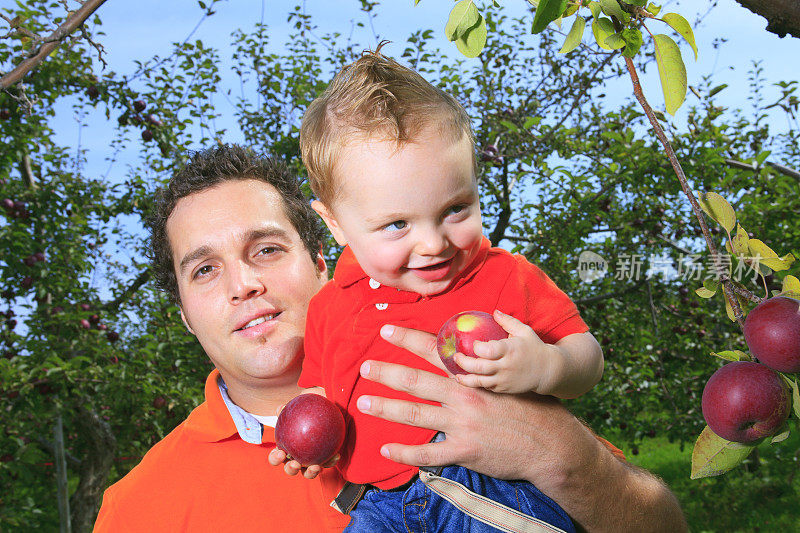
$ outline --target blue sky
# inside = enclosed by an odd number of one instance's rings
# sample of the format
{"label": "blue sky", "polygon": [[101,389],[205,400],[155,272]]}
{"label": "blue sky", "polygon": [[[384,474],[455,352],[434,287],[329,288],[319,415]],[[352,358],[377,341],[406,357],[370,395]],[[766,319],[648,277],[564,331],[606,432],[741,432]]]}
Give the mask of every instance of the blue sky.
{"label": "blue sky", "polygon": [[[716,83],[728,83],[730,87],[718,96],[720,103],[732,107],[747,107],[747,73],[755,59],[762,62],[766,79],[772,81],[796,79],[796,58],[800,57],[800,39],[778,37],[765,31],[766,21],[731,0],[719,0],[718,5],[701,26],[694,26],[701,57],[694,62],[690,49],[681,43],[686,61],[689,84],[698,83],[703,75],[713,74]],[[111,68],[120,73],[131,72],[135,59],[144,60],[156,54],[165,55],[170,52],[172,43],[183,41],[202,18],[196,0],[141,0],[137,1],[109,0],[99,10],[106,36],[102,38]],[[284,42],[290,30],[286,15],[296,4],[304,5],[307,12],[312,14],[322,33],[339,31],[346,35],[350,33],[354,22],[367,22],[356,0],[226,0],[217,4],[215,15],[205,20],[192,38],[220,48],[222,59],[229,57],[227,46],[230,34],[237,28],[246,28],[263,19],[270,29],[272,42],[277,46]],[[412,31],[422,28],[433,28],[442,50],[449,55],[457,56],[455,48],[443,38],[443,28],[453,2],[446,0],[423,0],[415,7],[412,0],[385,0],[378,8],[374,28],[379,38],[398,42],[397,51]],[[90,151],[88,168],[106,169],[105,157],[109,155],[105,136],[101,132],[105,118],[99,110],[96,117],[89,117],[81,133],[81,144]],[[711,2],[665,1],[663,12],[678,11],[693,23],[698,13],[706,11]],[[70,109],[59,114],[58,129],[63,143],[77,144],[79,127],[71,115]],[[654,106],[663,108],[663,100],[654,68],[643,80],[646,95]],[[511,13],[521,13],[529,7],[526,0],[504,0],[500,3]],[[377,43],[368,27],[355,30],[355,40],[373,45]],[[232,116],[233,108],[220,97],[218,111],[224,115]],[[654,32],[668,32],[666,25],[651,20],[649,27]],[[231,121],[228,141],[240,140],[235,124]],[[620,91],[627,98],[630,94],[630,84],[626,82]],[[125,165],[116,164],[111,179],[119,172],[125,172]],[[711,45],[714,39],[726,39],[716,49]],[[771,100],[778,91],[768,91],[765,100]],[[590,39],[587,31],[584,42]]]}

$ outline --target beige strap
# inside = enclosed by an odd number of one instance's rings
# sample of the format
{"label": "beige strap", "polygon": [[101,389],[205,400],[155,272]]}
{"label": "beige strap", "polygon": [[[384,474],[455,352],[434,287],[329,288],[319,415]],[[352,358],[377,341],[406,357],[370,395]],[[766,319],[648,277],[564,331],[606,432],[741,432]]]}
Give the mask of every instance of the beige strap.
{"label": "beige strap", "polygon": [[563,530],[553,525],[525,514],[471,491],[459,483],[432,473],[420,470],[419,475],[424,484],[440,496],[454,505],[461,511],[475,519],[508,533],[565,533]]}

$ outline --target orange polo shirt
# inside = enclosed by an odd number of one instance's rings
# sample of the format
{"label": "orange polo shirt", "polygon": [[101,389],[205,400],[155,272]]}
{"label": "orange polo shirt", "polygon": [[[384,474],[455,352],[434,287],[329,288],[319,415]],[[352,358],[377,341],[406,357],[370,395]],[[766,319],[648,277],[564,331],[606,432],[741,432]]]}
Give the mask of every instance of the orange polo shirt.
{"label": "orange polo shirt", "polygon": [[271,466],[266,459],[274,444],[273,428],[265,427],[261,445],[247,443],[241,439],[217,385],[218,371],[214,370],[207,379],[205,389],[206,401],[194,410],[187,419],[148,452],[137,466],[125,477],[106,490],[94,531],[114,533],[136,532],[149,533],[186,531],[191,532],[303,532],[342,531],[350,519],[329,506],[344,482],[334,469],[327,469],[314,480],[287,476],[281,467]]}
{"label": "orange polo shirt", "polygon": [[392,345],[379,336],[379,328],[386,323],[436,333],[447,319],[461,311],[478,310],[490,313],[496,308],[525,322],[547,343],[554,343],[567,335],[589,331],[573,302],[537,267],[522,257],[491,246],[484,237],[479,254],[444,293],[426,296],[380,285],[362,270],[349,247],[344,250],[337,264],[334,276],[310,302],[305,340],[305,356],[299,384],[304,387],[324,386],[327,396],[346,411],[348,427],[346,441],[337,467],[349,482],[368,483],[384,490],[398,486],[411,479],[419,469],[385,459],[378,451],[384,443],[422,444],[431,441],[435,431],[387,421],[363,414],[356,408],[356,401],[363,394],[420,401],[408,395],[359,377],[361,362],[370,359],[393,362],[445,375],[442,371],[412,353]]}

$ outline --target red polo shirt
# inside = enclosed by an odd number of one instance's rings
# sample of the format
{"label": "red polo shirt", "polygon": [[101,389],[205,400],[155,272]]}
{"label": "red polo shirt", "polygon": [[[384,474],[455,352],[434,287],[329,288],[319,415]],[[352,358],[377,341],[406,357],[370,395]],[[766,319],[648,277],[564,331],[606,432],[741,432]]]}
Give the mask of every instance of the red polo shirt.
{"label": "red polo shirt", "polygon": [[327,469],[314,480],[286,475],[281,467],[271,466],[267,460],[268,453],[275,446],[273,429],[265,426],[262,445],[249,444],[241,439],[220,393],[217,383],[218,371],[214,370],[206,381],[205,393],[206,401],[194,410],[187,419],[148,452],[137,466],[125,477],[106,490],[94,531],[114,533],[203,532],[305,532],[340,531],[349,523],[349,518],[330,507],[329,503],[335,498],[343,483],[335,469]]}
{"label": "red polo shirt", "polygon": [[442,371],[408,351],[396,347],[379,337],[380,326],[390,324],[436,333],[445,321],[458,312],[469,310],[491,311],[498,309],[528,324],[546,343],[554,343],[567,335],[589,331],[573,302],[540,269],[523,258],[498,248],[491,248],[488,240],[484,239],[477,257],[454,281],[449,290],[436,295],[426,296],[380,285],[365,274],[349,248],[345,248],[336,266],[334,277],[310,302],[305,340],[305,358],[299,384],[304,387],[323,386],[328,396],[346,411],[348,419],[347,439],[338,465],[347,480],[356,483],[369,483],[383,489],[399,486],[413,477],[419,469],[384,459],[378,451],[384,443],[422,444],[431,440],[436,431],[386,421],[360,413],[356,407],[358,396],[367,395],[419,400],[371,381],[360,378],[359,369],[362,362],[368,359],[394,362],[444,375]]}

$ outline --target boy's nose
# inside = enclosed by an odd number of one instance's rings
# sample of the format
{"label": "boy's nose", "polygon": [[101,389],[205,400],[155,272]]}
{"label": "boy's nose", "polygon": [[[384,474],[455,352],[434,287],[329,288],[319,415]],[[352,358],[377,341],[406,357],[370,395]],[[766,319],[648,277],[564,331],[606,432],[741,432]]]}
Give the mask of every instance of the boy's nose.
{"label": "boy's nose", "polygon": [[438,255],[447,249],[449,245],[449,241],[443,233],[433,230],[425,231],[420,237],[417,243],[416,251],[418,255],[429,256]]}

